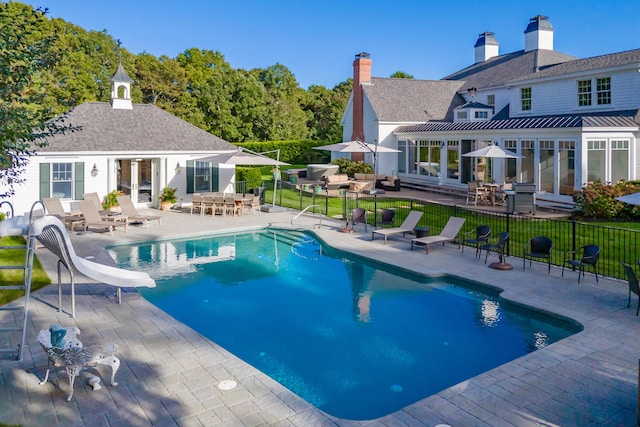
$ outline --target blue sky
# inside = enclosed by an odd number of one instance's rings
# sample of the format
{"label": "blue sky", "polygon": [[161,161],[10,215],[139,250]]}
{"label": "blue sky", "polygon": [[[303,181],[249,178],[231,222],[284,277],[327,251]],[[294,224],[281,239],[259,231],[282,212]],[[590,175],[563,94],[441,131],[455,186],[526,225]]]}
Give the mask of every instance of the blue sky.
{"label": "blue sky", "polygon": [[524,29],[532,16],[547,15],[555,28],[554,43],[555,50],[581,58],[640,48],[640,0],[567,0],[509,1],[487,0],[481,1],[373,0],[111,0],[104,2],[69,0],[27,0],[27,4],[49,8],[49,17],[58,17],[89,30],[106,31],[116,39],[120,39],[127,50],[135,54],[143,52],[173,57],[191,47],[220,51],[233,68],[264,68],[279,63],[290,69],[303,89],[315,83],[330,88],[352,76],[352,64],[355,54],[363,51],[371,54],[373,77],[389,77],[394,71],[404,71],[419,79],[439,79],[474,62],[473,46],[480,32],[493,31],[500,45],[500,54],[524,49]]}

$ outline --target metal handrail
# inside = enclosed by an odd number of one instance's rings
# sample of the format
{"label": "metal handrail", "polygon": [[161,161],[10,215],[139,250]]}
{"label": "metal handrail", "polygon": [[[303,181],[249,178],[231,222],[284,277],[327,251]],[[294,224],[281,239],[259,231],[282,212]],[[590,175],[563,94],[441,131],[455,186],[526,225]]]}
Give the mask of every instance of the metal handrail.
{"label": "metal handrail", "polygon": [[[299,217],[310,209],[316,207],[321,208],[321,205],[315,204],[314,205],[310,205],[305,208],[291,219],[291,226],[294,226],[294,221]],[[318,215],[319,221],[318,227],[321,228],[322,226],[322,215],[320,215],[319,217]],[[315,229],[315,224],[314,227]]]}

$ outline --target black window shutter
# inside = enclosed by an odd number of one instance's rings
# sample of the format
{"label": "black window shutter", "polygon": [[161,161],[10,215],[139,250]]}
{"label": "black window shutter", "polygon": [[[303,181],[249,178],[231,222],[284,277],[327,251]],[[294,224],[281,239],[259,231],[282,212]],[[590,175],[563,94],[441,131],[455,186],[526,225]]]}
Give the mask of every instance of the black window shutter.
{"label": "black window shutter", "polygon": [[191,194],[194,193],[194,176],[195,178],[194,162],[193,160],[189,160],[186,162],[186,166],[187,194]]}

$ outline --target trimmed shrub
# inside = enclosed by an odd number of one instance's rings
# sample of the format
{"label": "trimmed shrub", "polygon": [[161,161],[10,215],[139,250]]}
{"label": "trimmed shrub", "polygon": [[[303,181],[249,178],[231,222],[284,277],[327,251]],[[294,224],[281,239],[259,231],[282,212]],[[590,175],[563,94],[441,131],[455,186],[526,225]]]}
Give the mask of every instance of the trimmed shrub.
{"label": "trimmed shrub", "polygon": [[615,200],[616,197],[634,193],[640,192],[640,182],[636,181],[620,181],[615,184],[609,184],[599,181],[595,181],[584,186],[581,192],[576,192],[572,198],[581,209],[582,216],[589,219],[636,219],[640,218],[640,211],[639,207],[631,205]]}

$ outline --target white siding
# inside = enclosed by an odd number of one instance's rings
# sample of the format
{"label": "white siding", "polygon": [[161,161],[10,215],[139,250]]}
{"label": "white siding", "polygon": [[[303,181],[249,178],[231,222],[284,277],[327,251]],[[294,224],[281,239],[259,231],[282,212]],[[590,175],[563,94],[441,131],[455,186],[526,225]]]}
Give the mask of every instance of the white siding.
{"label": "white siding", "polygon": [[[640,93],[637,89],[640,85],[640,74],[636,70],[612,73],[594,73],[542,82],[512,86],[510,97],[511,107],[510,111],[511,117],[584,113],[600,111],[609,111],[633,109],[640,109]],[[612,103],[608,105],[596,105],[595,82],[592,88],[592,98],[594,105],[587,107],[578,107],[577,80],[595,79],[601,77],[611,77],[611,87]],[[532,111],[521,112],[520,91],[521,87],[532,87]]]}

